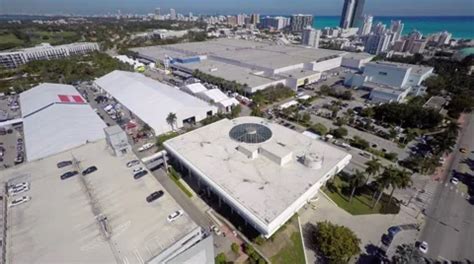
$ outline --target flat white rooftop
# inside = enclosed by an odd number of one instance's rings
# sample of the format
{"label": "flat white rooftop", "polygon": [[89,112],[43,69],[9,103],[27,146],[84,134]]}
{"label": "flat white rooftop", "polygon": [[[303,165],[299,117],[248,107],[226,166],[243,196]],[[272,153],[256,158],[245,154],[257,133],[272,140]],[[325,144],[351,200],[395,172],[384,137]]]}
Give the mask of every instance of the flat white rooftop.
{"label": "flat white rooftop", "polygon": [[20,94],[20,102],[24,126],[26,157],[30,161],[46,157],[78,146],[93,141],[99,140],[105,138],[104,129],[106,125],[93,110],[87,102],[74,87],[70,85],[48,83],[44,83],[30,89]]}
{"label": "flat white rooftop", "polygon": [[[30,196],[31,200],[26,203],[7,209],[6,263],[142,263],[146,262],[198,227],[186,214],[172,223],[168,223],[166,218],[172,212],[181,208],[150,173],[139,180],[134,180],[131,169],[126,167],[126,162],[136,158],[132,153],[121,157],[110,156],[104,140],[94,143],[90,143],[50,157],[1,171],[1,179],[10,183],[30,182],[30,190],[22,194]],[[60,174],[75,168],[71,166],[61,169],[57,169],[56,162],[77,158],[81,170],[94,164],[99,170],[84,177],[79,175],[60,181]],[[107,217],[110,239],[106,239],[97,220],[100,215]],[[147,203],[144,198],[156,190],[163,190],[165,195],[152,203]]]}
{"label": "flat white rooftop", "polygon": [[116,70],[96,80],[95,84],[105,91],[152,128],[157,135],[171,131],[171,125],[165,120],[170,113],[175,113],[177,117],[176,124],[178,128],[183,126],[183,120],[194,117],[197,122],[207,117],[208,112],[217,113],[217,108],[204,101],[199,99],[176,88],[147,77],[140,73],[121,71]]}
{"label": "flat white rooftop", "polygon": [[[247,216],[266,225],[275,224],[274,221],[287,220],[280,217],[289,209],[302,206],[306,201],[300,199],[316,186],[316,192],[321,183],[344,167],[351,160],[351,155],[324,142],[315,140],[275,123],[256,117],[243,117],[232,120],[225,119],[169,140],[164,144],[169,153],[176,157],[199,173],[201,177],[210,182],[225,198],[229,199],[249,215]],[[246,137],[258,141],[270,136],[268,140],[254,144],[240,142],[230,137],[230,130],[240,124],[256,124],[261,125],[257,131],[251,129],[241,130],[249,135],[241,135],[242,139]],[[317,155],[322,160],[320,169],[313,169],[303,164],[302,159],[307,154]],[[275,223],[279,225],[284,223]]]}

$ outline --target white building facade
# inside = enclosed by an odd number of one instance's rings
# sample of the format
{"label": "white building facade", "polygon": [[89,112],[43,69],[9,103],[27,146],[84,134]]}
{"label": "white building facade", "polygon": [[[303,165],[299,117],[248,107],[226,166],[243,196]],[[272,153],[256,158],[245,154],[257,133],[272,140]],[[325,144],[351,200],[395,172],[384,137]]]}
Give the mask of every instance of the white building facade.
{"label": "white building facade", "polygon": [[21,50],[9,52],[0,52],[0,65],[6,68],[15,68],[21,65],[28,63],[29,61],[58,59],[68,57],[74,55],[79,55],[88,53],[94,51],[99,50],[99,46],[97,43],[85,42],[80,43],[75,43],[63,45],[53,46],[47,43],[44,43],[38,46],[31,48],[26,48]]}

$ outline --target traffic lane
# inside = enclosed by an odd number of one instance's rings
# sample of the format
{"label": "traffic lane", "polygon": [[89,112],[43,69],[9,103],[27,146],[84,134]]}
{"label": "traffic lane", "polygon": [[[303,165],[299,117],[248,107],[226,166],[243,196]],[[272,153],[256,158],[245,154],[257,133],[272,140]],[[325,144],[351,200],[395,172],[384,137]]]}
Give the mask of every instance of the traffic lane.
{"label": "traffic lane", "polygon": [[[425,213],[426,221],[425,228],[420,240],[428,242],[429,246],[428,256],[432,258],[437,259],[439,255],[449,259],[451,256],[447,256],[446,249],[447,245],[452,243],[453,239],[453,232],[455,232],[453,228],[446,217],[451,214],[451,206],[445,206],[453,202],[453,196],[449,192],[449,188],[445,188],[440,184],[441,192],[435,198],[439,203],[433,203],[431,208]],[[444,252],[440,252],[444,249]],[[447,250],[451,252],[451,249]]]}

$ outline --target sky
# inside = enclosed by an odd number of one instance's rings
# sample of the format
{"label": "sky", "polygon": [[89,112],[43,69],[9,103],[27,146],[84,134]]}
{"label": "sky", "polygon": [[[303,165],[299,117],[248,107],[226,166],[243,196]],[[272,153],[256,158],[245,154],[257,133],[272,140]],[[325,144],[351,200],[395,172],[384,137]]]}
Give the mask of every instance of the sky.
{"label": "sky", "polygon": [[[295,13],[308,13],[323,16],[340,15],[343,0],[0,0],[0,14],[16,14],[20,13],[37,14],[79,14],[86,15],[95,14],[116,13],[118,9],[123,13],[137,13],[142,14],[151,13],[157,7],[161,7],[162,12],[169,13],[169,8],[174,8],[180,13],[186,14],[190,12],[197,14],[234,14],[242,12],[249,13],[254,12],[262,14],[279,14],[283,15]],[[366,0],[364,13],[380,16],[474,16],[474,0]]]}

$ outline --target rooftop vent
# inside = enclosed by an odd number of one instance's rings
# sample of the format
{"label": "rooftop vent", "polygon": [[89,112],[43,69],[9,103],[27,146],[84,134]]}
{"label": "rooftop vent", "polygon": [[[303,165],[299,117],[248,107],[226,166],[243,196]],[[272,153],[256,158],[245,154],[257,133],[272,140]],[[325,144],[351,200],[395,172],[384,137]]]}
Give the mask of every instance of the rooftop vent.
{"label": "rooftop vent", "polygon": [[309,154],[305,154],[303,159],[303,163],[305,166],[316,170],[322,168],[323,158],[322,156],[315,153],[307,153]]}

